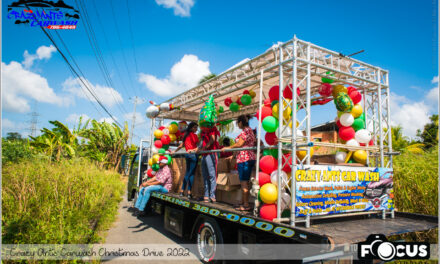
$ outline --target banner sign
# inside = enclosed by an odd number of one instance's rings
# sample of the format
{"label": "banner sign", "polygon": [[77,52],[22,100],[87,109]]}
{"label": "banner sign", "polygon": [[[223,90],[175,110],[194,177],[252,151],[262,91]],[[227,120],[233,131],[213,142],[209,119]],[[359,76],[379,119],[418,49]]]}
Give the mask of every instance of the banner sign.
{"label": "banner sign", "polygon": [[296,170],[296,216],[304,216],[308,214],[311,216],[364,211],[389,210],[394,208],[393,179],[393,169],[385,168],[357,167],[314,165],[307,165]]}

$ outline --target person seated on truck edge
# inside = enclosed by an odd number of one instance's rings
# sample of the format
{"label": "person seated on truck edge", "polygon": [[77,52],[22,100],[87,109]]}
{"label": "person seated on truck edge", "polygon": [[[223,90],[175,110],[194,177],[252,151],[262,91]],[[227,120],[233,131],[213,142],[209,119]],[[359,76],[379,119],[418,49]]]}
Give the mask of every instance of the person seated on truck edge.
{"label": "person seated on truck edge", "polygon": [[175,153],[179,150],[184,146],[187,153],[185,156],[186,164],[186,173],[183,182],[182,188],[180,192],[180,196],[183,196],[187,186],[187,196],[190,200],[192,198],[191,193],[194,177],[196,171],[199,155],[194,153],[197,149],[197,145],[199,141],[198,137],[196,133],[198,129],[198,124],[195,122],[191,122],[186,129],[181,143],[173,153]]}
{"label": "person seated on truck edge", "polygon": [[[251,209],[249,205],[249,182],[252,171],[255,165],[256,160],[256,156],[254,150],[243,150],[238,152],[237,159],[237,167],[239,175],[241,185],[242,195],[242,204],[235,207],[236,210],[243,211],[247,211]],[[242,131],[236,139],[236,143],[232,146],[223,148],[222,151],[229,149],[236,148],[240,148],[255,147],[256,143],[256,139],[255,135],[253,131],[249,126],[249,119],[253,117],[247,115],[242,115],[237,118],[237,125]]]}
{"label": "person seated on truck edge", "polygon": [[139,211],[142,216],[144,211],[146,204],[147,204],[151,194],[151,192],[157,192],[168,193],[172,186],[172,177],[171,170],[167,164],[169,160],[165,157],[160,157],[159,164],[160,168],[154,177],[142,183],[141,188],[139,191],[138,199],[137,200],[135,206]]}
{"label": "person seated on truck edge", "polygon": [[[216,189],[217,167],[217,157],[218,157],[216,153],[202,153],[202,173],[204,180],[204,202],[216,202],[216,198],[215,193]],[[202,146],[196,150],[199,151],[204,151],[215,150],[219,149],[219,145],[217,140],[220,134],[217,128],[213,125],[212,127],[202,127],[201,132]]]}
{"label": "person seated on truck edge", "polygon": [[[222,142],[222,145],[218,148],[223,149],[225,147],[229,147],[230,145],[230,139],[229,137],[225,137]],[[231,152],[221,152],[220,154],[220,158],[225,158],[233,156],[233,153]]]}

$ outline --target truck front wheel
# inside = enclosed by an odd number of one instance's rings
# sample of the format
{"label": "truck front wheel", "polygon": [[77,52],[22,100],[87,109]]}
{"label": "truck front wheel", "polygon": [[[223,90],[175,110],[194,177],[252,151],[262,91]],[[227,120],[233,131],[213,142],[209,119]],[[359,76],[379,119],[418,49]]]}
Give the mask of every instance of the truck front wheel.
{"label": "truck front wheel", "polygon": [[198,254],[201,260],[205,263],[211,263],[218,262],[213,258],[222,256],[223,246],[223,239],[221,231],[217,223],[213,220],[209,218],[205,218],[200,220],[197,229],[197,235],[196,239],[198,248]]}

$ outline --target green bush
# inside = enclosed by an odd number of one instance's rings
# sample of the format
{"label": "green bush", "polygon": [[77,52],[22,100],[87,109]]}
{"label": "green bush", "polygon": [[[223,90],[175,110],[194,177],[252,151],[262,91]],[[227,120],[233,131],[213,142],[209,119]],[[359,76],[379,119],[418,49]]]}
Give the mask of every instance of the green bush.
{"label": "green bush", "polygon": [[28,142],[25,140],[8,140],[2,139],[2,163],[3,167],[6,163],[10,162],[15,163],[21,161],[19,160],[24,160],[28,159],[32,157],[32,152]]}
{"label": "green bush", "polygon": [[100,241],[99,232],[109,227],[116,215],[119,202],[123,193],[123,184],[120,179],[120,175],[114,172],[99,170],[94,164],[84,159],[74,159],[72,160],[63,160],[57,163],[40,160],[27,161],[9,164],[3,167],[2,194],[2,243],[7,244],[74,244],[95,243]]}

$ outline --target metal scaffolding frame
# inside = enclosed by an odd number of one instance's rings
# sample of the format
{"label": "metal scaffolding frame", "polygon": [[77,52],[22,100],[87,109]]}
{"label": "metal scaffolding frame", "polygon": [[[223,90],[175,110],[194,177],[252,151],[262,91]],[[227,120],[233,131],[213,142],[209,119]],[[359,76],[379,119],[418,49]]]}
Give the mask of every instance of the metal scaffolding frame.
{"label": "metal scaffolding frame", "polygon": [[[281,218],[281,208],[277,206],[277,217],[273,221],[282,222],[290,222],[291,227],[300,222],[305,222],[307,228],[310,224],[310,217],[306,216],[302,219],[296,219],[296,169],[310,164],[311,158],[309,146],[313,146],[311,135],[311,112],[312,100],[322,99],[318,92],[322,77],[334,80],[333,84],[352,85],[356,87],[363,96],[363,105],[366,121],[366,126],[372,133],[374,145],[378,147],[378,155],[374,155],[375,166],[392,168],[392,156],[390,110],[390,97],[388,71],[299,39],[294,36],[292,40],[274,46],[261,55],[229,70],[189,90],[166,101],[173,104],[177,110],[160,113],[159,118],[192,121],[198,121],[199,112],[208,96],[213,95],[217,103],[222,102],[226,97],[241,94],[244,89],[255,90],[257,96],[252,104],[243,108],[238,112],[226,111],[219,115],[219,120],[226,120],[235,118],[243,114],[254,114],[262,107],[263,98],[270,88],[275,85],[279,85],[279,126],[277,131],[279,140],[278,145],[278,156],[282,158],[283,143],[287,142],[291,143],[291,175],[290,186],[285,183],[291,194],[291,214],[289,218]],[[281,201],[282,184],[280,177],[282,168],[289,163],[288,159],[278,158],[278,205]],[[290,83],[292,87],[292,100],[283,97],[283,91]],[[299,148],[304,148],[308,151],[306,155],[301,161],[295,154]],[[283,113],[286,107],[291,107],[293,116],[288,120],[284,120]],[[253,188],[258,190],[258,176],[259,166],[257,161],[256,170],[257,180]],[[298,121],[298,128],[304,129],[305,135],[298,134],[295,125]],[[258,139],[257,158],[260,158],[261,148]],[[259,122],[258,134],[261,139],[261,122]],[[298,111],[305,111],[302,118],[298,116]],[[298,86],[300,92],[299,96],[296,91]],[[329,70],[333,75],[326,74]],[[291,121],[292,129],[288,126]]]}

